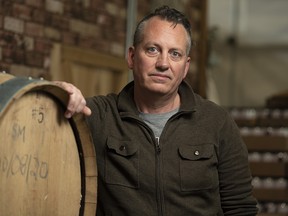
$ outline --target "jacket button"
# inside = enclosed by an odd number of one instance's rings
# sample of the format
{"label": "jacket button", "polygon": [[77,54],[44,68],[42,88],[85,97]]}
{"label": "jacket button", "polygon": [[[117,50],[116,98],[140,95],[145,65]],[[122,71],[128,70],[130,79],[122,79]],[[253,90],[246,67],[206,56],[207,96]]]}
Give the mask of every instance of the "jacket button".
{"label": "jacket button", "polygon": [[199,156],[200,152],[197,150],[193,153],[197,156]]}
{"label": "jacket button", "polygon": [[123,151],[127,148],[123,145],[121,145],[119,148],[120,151]]}

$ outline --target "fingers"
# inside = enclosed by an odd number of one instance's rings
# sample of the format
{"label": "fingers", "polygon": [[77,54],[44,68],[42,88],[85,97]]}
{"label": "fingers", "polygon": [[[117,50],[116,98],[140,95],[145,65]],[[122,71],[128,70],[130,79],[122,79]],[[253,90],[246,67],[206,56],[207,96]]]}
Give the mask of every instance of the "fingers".
{"label": "fingers", "polygon": [[[53,83],[60,87],[70,94],[74,93],[73,92],[73,85],[69,83],[62,81],[53,81]],[[75,85],[74,87],[76,88]]]}
{"label": "fingers", "polygon": [[86,106],[85,106],[82,112],[83,112],[84,115],[89,116],[93,113],[92,112],[90,108]]}
{"label": "fingers", "polygon": [[88,116],[91,115],[91,110],[86,105],[86,101],[80,90],[73,85],[69,83],[65,82],[55,81],[54,83],[66,91],[69,95],[69,100],[67,105],[67,109],[64,115],[65,115],[66,118],[70,118],[76,113],[83,113],[83,114]]}

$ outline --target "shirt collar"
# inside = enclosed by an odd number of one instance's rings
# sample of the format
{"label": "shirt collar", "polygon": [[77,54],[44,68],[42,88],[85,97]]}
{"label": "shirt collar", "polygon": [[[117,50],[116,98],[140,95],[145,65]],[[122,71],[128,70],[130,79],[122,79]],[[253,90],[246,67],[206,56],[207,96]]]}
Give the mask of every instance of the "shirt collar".
{"label": "shirt collar", "polygon": [[[118,97],[117,104],[119,112],[126,113],[136,114],[138,116],[139,112],[136,105],[134,101],[134,81],[132,81],[126,85],[119,94]],[[190,85],[185,81],[181,81],[183,82],[180,84],[178,92],[179,92],[181,103],[179,112],[180,111],[195,111],[197,106],[194,92]]]}

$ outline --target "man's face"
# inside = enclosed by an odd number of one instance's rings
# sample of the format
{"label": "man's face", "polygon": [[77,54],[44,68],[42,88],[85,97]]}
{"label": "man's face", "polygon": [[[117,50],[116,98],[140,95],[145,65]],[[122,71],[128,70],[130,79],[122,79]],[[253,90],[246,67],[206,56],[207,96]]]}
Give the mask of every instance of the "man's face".
{"label": "man's face", "polygon": [[186,75],[189,68],[190,61],[190,57],[188,57],[186,52],[187,46],[188,36],[183,26],[179,24],[175,26],[171,23],[160,19],[156,17],[154,17],[145,24],[142,37],[143,37],[141,43],[136,46],[129,49],[128,56],[128,67],[133,70],[136,91],[137,90],[142,93],[147,92],[161,95],[174,94],[177,92],[179,85]]}

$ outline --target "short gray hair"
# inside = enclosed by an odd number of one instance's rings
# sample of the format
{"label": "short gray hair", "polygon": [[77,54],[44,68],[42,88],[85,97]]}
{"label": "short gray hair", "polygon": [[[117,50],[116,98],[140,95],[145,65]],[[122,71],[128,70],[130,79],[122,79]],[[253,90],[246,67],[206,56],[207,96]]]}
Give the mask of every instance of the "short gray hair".
{"label": "short gray hair", "polygon": [[172,22],[175,27],[178,23],[179,24],[183,25],[187,33],[188,37],[187,46],[187,51],[186,49],[187,55],[190,51],[192,42],[192,30],[191,25],[189,21],[185,16],[184,14],[175,9],[168,6],[161,6],[163,7],[156,8],[154,12],[151,13],[146,16],[140,21],[136,27],[135,34],[134,32],[133,46],[135,47],[139,44],[140,44],[143,39],[143,30],[146,22],[153,17],[158,17],[161,19],[169,21],[167,22]]}

